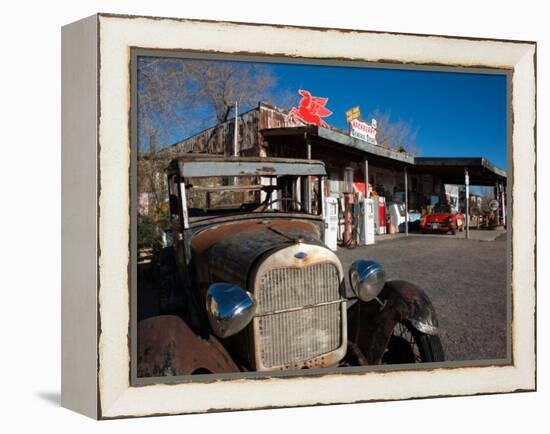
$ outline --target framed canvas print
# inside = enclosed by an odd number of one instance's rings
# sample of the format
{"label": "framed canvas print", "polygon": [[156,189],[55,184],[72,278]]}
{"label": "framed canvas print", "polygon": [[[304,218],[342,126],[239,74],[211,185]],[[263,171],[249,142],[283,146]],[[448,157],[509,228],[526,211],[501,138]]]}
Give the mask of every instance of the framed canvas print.
{"label": "framed canvas print", "polygon": [[62,200],[62,405],[96,419],[527,391],[536,389],[535,314],[535,213],[536,43],[528,42],[99,14],[65,26],[62,32]]}

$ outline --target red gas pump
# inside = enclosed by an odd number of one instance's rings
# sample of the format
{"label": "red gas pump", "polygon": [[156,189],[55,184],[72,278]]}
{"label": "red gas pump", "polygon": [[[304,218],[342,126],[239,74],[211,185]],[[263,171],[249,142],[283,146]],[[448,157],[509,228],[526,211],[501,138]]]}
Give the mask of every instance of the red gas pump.
{"label": "red gas pump", "polygon": [[377,218],[375,223],[377,223],[376,228],[376,232],[378,235],[387,234],[386,223],[386,201],[384,196],[378,196],[377,209]]}
{"label": "red gas pump", "polygon": [[354,239],[353,234],[353,219],[352,210],[354,202],[353,173],[354,175],[353,168],[347,166],[344,170],[344,201],[345,205],[344,214],[344,235],[343,237],[344,245],[349,247],[353,245],[356,240]]}

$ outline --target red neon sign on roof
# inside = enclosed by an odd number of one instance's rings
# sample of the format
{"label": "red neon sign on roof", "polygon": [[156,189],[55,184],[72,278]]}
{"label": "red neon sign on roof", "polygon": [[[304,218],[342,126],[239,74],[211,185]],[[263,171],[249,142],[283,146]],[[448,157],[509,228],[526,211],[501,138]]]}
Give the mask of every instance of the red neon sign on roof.
{"label": "red neon sign on roof", "polygon": [[306,123],[325,127],[329,126],[322,118],[330,116],[333,112],[324,107],[328,101],[328,98],[317,97],[313,97],[310,92],[303,90],[299,90],[298,92],[302,97],[298,109],[292,108],[290,113]]}

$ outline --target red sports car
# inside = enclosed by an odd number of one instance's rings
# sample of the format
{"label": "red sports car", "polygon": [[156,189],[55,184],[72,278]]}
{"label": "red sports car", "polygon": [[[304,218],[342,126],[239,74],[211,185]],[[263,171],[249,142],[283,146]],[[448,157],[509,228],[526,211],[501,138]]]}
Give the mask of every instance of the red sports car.
{"label": "red sports car", "polygon": [[450,232],[454,235],[457,230],[464,231],[465,218],[464,214],[458,212],[449,205],[445,204],[438,204],[435,205],[431,214],[427,214],[422,216],[420,224],[420,229],[424,232],[430,231],[433,232]]}

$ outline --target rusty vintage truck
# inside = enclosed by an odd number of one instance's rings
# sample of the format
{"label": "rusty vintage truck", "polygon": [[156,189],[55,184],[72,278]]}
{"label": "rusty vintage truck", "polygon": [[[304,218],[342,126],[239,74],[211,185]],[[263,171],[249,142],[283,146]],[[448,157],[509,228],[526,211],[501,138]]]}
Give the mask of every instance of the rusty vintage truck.
{"label": "rusty vintage truck", "polygon": [[323,218],[326,172],[323,162],[312,160],[187,155],[174,159],[166,170],[170,206],[173,246],[164,252],[165,258],[161,265],[160,304],[163,313],[145,319],[138,324],[138,377],[150,377],[250,371],[269,371],[332,367],[444,361],[444,355],[438,332],[438,320],[433,306],[425,293],[415,285],[404,281],[385,281],[384,266],[366,258],[354,262],[348,271],[349,281],[337,255],[323,244],[324,222]]}

